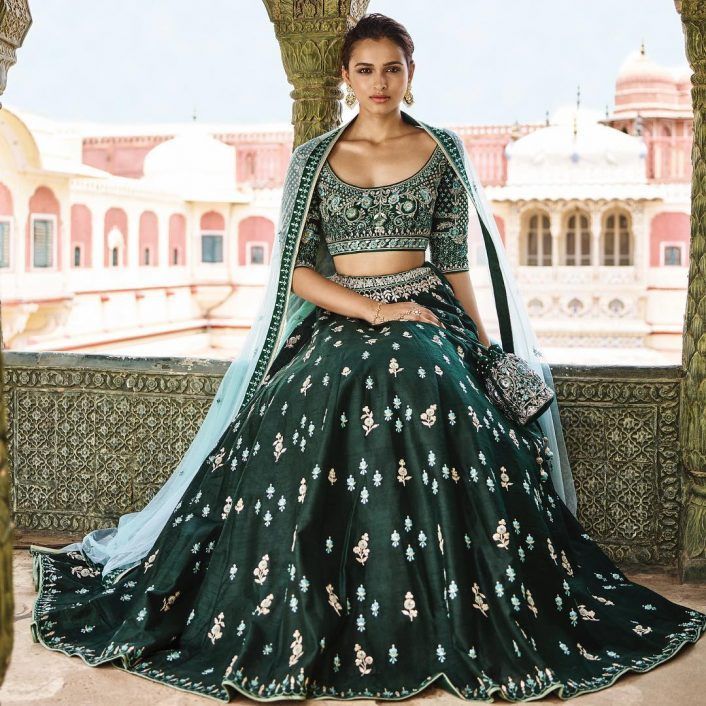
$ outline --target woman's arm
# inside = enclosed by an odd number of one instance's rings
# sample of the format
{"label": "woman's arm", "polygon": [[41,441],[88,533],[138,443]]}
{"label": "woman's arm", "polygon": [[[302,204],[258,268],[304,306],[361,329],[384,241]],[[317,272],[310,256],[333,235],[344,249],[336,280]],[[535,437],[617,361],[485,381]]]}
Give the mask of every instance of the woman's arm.
{"label": "woman's arm", "polygon": [[339,314],[363,319],[371,323],[377,307],[377,302],[372,299],[343,286],[331,281],[310,267],[306,266],[299,266],[294,269],[292,277],[292,292],[318,306]]}
{"label": "woman's arm", "polygon": [[[398,319],[402,315],[407,320],[431,323],[444,328],[446,327],[431,310],[413,302],[405,302],[383,303],[379,305],[378,301],[331,281],[309,266],[295,267],[292,277],[292,291],[299,296],[329,311],[343,315],[362,319],[371,324],[379,324]],[[410,313],[411,308],[418,310],[418,314]],[[379,314],[374,322],[376,313]]]}
{"label": "woman's arm", "polygon": [[468,315],[475,323],[478,329],[479,340],[483,345],[488,346],[490,342],[479,312],[475,295],[470,276],[468,271],[444,273],[454,291],[455,296],[461,303],[465,311]]}
{"label": "woman's arm", "polygon": [[465,188],[448,161],[440,181],[432,219],[432,230],[430,238],[431,262],[441,270],[451,285],[456,297],[462,305],[464,310],[477,326],[479,339],[483,345],[489,345],[489,340],[481,319],[469,273],[468,245],[469,219],[469,203]]}

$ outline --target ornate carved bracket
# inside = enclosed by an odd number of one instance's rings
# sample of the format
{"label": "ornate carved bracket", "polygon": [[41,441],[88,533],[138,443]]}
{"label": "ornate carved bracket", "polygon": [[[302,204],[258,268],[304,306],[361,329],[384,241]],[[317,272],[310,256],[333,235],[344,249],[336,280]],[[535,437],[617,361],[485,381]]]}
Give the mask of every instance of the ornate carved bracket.
{"label": "ornate carved bracket", "polygon": [[21,46],[32,22],[27,0],[0,0],[0,95],[4,92],[6,86],[7,74],[11,66],[16,63],[16,49]]}
{"label": "ornate carved bracket", "polygon": [[294,147],[340,124],[341,119],[340,58],[343,37],[347,27],[355,24],[366,11],[369,0],[263,0],[275,30],[275,34],[280,45],[282,58],[288,81],[295,87],[290,94],[294,102],[292,108],[292,123],[294,127]]}

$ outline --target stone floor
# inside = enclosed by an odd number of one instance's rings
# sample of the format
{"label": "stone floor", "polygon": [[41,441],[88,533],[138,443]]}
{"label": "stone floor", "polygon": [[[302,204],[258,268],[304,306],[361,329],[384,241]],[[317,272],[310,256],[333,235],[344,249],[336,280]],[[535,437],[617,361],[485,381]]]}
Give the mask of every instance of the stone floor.
{"label": "stone floor", "polygon": [[[23,548],[14,553],[15,617],[15,639],[14,650],[4,684],[0,689],[0,705],[29,704],[40,706],[137,706],[143,704],[154,706],[184,706],[219,702],[189,694],[122,671],[109,665],[89,667],[78,658],[51,651],[31,640],[29,627],[35,593],[32,585],[30,557]],[[575,698],[571,703],[580,706],[660,706],[670,703],[683,703],[692,706],[706,705],[706,638],[693,645],[688,645],[673,659],[644,674],[627,674],[607,689]],[[630,577],[675,601],[700,610],[706,610],[706,585],[680,585],[673,576],[633,572]],[[437,706],[454,706],[464,702],[437,687],[404,701]],[[535,704],[560,704],[565,702],[556,697],[531,702]],[[367,700],[357,700],[350,703],[367,704]],[[245,697],[240,696],[233,701],[246,702]],[[340,705],[341,701],[329,702]]]}

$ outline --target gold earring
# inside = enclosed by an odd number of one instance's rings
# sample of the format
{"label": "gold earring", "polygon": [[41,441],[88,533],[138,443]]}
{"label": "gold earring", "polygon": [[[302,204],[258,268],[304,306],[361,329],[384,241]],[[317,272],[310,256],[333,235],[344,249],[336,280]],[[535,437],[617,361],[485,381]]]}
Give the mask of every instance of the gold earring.
{"label": "gold earring", "polygon": [[407,105],[412,105],[414,101],[414,99],[411,90],[411,82],[407,85],[407,89],[404,95],[403,99]]}
{"label": "gold earring", "polygon": [[351,109],[355,104],[357,100],[355,94],[352,90],[350,84],[346,84],[346,94],[344,99],[347,106]]}

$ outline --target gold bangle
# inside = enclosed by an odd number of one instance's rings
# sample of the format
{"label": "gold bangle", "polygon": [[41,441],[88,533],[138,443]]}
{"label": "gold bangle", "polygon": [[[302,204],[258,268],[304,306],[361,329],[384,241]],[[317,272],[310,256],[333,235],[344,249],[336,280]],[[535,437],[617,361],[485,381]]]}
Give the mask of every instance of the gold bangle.
{"label": "gold bangle", "polygon": [[382,305],[382,301],[378,301],[376,311],[373,318],[372,325],[378,324],[377,323],[377,319]]}

